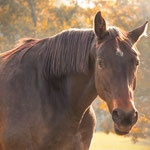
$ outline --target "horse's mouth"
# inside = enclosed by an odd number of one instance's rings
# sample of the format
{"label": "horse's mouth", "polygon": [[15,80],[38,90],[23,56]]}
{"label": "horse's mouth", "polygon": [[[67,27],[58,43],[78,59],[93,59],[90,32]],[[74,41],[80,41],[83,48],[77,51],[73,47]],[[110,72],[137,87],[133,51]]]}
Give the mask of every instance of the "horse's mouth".
{"label": "horse's mouth", "polygon": [[120,130],[118,126],[115,124],[114,127],[115,133],[119,135],[125,135],[129,133],[130,131],[131,130],[124,131]]}
{"label": "horse's mouth", "polygon": [[121,135],[125,135],[129,133],[129,130],[128,132],[124,132],[123,130],[123,132],[119,130],[116,128],[115,129],[116,134]]}

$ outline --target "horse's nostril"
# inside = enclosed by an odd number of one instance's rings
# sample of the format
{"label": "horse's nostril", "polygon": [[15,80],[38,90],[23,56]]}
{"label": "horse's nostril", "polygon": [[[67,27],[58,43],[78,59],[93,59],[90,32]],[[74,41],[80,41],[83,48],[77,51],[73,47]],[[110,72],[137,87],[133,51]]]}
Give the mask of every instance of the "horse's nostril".
{"label": "horse's nostril", "polygon": [[130,126],[134,125],[137,121],[138,117],[138,113],[134,110],[133,109],[130,113],[126,113],[124,119],[123,119],[121,124],[125,126]]}
{"label": "horse's nostril", "polygon": [[115,123],[120,123],[124,117],[124,112],[120,109],[116,109],[114,110],[113,110],[112,114],[112,118]]}
{"label": "horse's nostril", "polygon": [[112,118],[115,123],[125,126],[130,126],[136,123],[138,118],[138,112],[134,110],[133,110],[129,113],[126,112],[121,109],[117,108],[118,109],[113,110],[112,114]]}

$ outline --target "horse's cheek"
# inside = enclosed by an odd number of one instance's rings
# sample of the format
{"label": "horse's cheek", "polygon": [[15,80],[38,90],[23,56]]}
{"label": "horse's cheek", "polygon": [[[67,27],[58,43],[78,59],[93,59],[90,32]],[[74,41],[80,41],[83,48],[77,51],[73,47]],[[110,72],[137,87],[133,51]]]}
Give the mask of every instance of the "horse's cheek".
{"label": "horse's cheek", "polygon": [[101,70],[97,68],[95,72],[95,85],[97,92],[97,94],[101,97],[99,98],[105,99],[104,96],[103,88],[101,83],[103,82],[101,82],[102,78],[100,74],[100,72]]}

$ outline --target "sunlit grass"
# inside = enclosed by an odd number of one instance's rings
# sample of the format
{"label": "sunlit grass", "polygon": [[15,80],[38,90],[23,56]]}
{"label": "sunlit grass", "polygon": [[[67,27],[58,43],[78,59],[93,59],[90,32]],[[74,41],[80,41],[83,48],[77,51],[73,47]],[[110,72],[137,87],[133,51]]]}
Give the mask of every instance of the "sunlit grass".
{"label": "sunlit grass", "polygon": [[93,138],[90,150],[150,150],[150,139],[146,139],[146,140],[141,139],[140,141],[135,144],[133,144],[130,138],[126,137],[118,136],[114,134],[107,134],[109,135],[102,133],[95,133]]}

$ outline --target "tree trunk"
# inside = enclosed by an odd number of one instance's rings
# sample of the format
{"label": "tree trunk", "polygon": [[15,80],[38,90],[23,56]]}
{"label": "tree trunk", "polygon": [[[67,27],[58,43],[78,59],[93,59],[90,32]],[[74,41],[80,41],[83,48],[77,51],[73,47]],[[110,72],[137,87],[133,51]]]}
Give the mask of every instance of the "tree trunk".
{"label": "tree trunk", "polygon": [[37,21],[37,17],[35,11],[35,5],[33,1],[34,0],[27,0],[28,3],[30,7],[31,11],[31,16],[35,27],[36,27]]}

